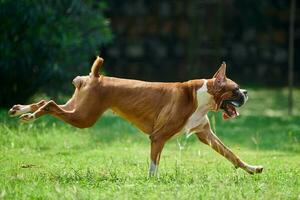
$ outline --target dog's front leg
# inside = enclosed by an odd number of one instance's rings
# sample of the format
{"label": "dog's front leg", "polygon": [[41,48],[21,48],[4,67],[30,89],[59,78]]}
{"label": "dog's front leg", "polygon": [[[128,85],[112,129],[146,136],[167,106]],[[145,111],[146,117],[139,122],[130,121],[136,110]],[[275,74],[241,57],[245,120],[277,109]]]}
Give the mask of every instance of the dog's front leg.
{"label": "dog's front leg", "polygon": [[215,135],[211,129],[209,122],[203,127],[204,128],[200,131],[196,132],[196,134],[199,140],[213,148],[213,149],[233,163],[233,165],[237,168],[241,168],[251,174],[257,173],[261,173],[264,167],[260,166],[253,166],[248,164],[244,162],[237,156],[227,147],[221,142],[219,138]]}
{"label": "dog's front leg", "polygon": [[150,136],[151,144],[151,152],[150,157],[151,161],[149,169],[149,177],[155,176],[153,175],[159,176],[158,171],[158,167],[162,150],[165,144],[166,140],[160,137],[159,138],[159,134],[154,134]]}

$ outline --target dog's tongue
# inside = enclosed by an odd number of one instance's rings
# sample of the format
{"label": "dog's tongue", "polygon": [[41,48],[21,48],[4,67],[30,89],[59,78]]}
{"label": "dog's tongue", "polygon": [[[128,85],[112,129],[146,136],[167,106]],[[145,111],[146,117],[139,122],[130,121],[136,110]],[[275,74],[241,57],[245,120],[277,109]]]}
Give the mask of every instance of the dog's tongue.
{"label": "dog's tongue", "polygon": [[225,112],[223,112],[222,115],[223,119],[226,120],[230,119],[230,116]]}
{"label": "dog's tongue", "polygon": [[238,116],[239,116],[239,114],[236,110],[234,106],[228,104],[226,107],[227,112],[224,111],[222,115],[223,119],[226,120],[234,118]]}

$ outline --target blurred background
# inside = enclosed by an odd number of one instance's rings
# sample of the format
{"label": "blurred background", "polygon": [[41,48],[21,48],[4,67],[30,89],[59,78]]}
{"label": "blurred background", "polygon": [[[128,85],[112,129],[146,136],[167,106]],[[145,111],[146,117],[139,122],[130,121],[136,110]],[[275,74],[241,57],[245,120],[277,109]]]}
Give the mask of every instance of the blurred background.
{"label": "blurred background", "polygon": [[[27,1],[0,0],[0,15],[1,19],[0,30],[0,107],[6,108],[18,103],[25,103],[39,97],[63,99],[71,94],[74,89],[70,82],[77,75],[87,75],[95,56],[99,54],[105,59],[104,74],[111,76],[139,79],[150,81],[182,81],[199,78],[210,78],[217,69],[222,61],[226,61],[228,68],[228,76],[242,85],[253,89],[253,94],[261,93],[262,99],[256,98],[257,103],[261,102],[263,98],[270,94],[274,97],[273,105],[287,110],[289,93],[287,89],[289,73],[289,37],[291,0],[266,0],[262,1],[244,0],[199,0],[171,1],[163,0],[157,1],[135,0],[124,1],[118,0],[103,1],[99,0]],[[299,54],[300,38],[300,20],[297,14],[300,3],[295,7],[294,36],[294,65],[293,69],[294,87],[300,87],[300,58]],[[299,95],[296,88],[294,95],[294,110],[298,115]]]}

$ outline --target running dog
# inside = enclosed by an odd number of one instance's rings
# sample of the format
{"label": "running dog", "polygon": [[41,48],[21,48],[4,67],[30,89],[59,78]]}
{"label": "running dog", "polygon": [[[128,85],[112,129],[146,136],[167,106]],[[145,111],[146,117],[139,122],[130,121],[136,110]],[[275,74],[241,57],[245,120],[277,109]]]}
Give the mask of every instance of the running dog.
{"label": "running dog", "polygon": [[101,57],[97,57],[91,69],[91,73],[87,76],[78,76],[72,81],[75,87],[75,91],[71,99],[65,105],[57,105],[53,100],[47,101],[43,100],[39,102],[28,105],[15,105],[9,111],[9,116],[16,116],[21,115],[20,119],[25,122],[30,122],[44,115],[48,114],[74,126],[80,128],[86,128],[91,127],[106,110],[110,109],[133,124],[149,136],[151,144],[151,152],[150,156],[151,160],[149,171],[150,176],[157,174],[157,170],[162,150],[165,144],[171,137],[180,132],[193,133],[197,136],[200,141],[212,147],[213,149],[226,158],[237,168],[241,168],[251,174],[262,172],[263,167],[250,165],[243,161],[221,142],[219,138],[212,131],[209,120],[207,116],[208,112],[223,110],[223,119],[229,119],[237,117],[239,115],[236,108],[244,105],[248,98],[247,91],[240,89],[239,85],[226,77],[226,64],[223,62],[219,69],[211,79],[202,79],[192,80],[185,82],[166,83],[158,82],[147,82],[143,81],[110,77],[99,74],[99,70],[104,61]]}

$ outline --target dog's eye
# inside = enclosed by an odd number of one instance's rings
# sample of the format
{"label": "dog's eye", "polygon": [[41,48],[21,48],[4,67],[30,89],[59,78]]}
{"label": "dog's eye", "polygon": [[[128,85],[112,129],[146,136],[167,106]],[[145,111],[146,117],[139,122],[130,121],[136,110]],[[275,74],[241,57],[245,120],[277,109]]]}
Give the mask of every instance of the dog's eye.
{"label": "dog's eye", "polygon": [[235,88],[234,88],[233,92],[234,94],[238,94],[240,89],[241,88],[237,87]]}

